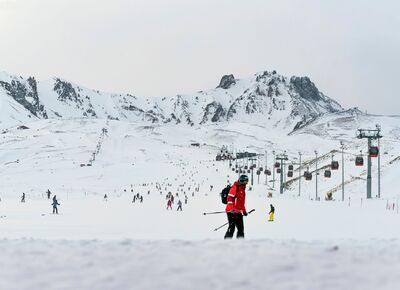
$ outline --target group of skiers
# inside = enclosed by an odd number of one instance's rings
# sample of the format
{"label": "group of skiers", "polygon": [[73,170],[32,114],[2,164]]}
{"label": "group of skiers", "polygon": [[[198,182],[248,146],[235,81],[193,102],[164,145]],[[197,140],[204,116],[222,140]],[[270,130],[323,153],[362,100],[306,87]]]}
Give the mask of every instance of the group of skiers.
{"label": "group of skiers", "polygon": [[[165,209],[169,210],[168,209],[172,210],[172,206],[174,203],[174,197],[172,193],[170,192],[168,192],[167,196],[166,194],[167,204],[167,208]],[[179,199],[177,203],[177,211],[182,211],[182,203],[180,199]],[[187,204],[187,196],[185,196],[185,204]],[[176,197],[180,196],[179,195],[177,192]]]}
{"label": "group of skiers", "polygon": [[137,194],[133,196],[132,204],[133,203],[137,202],[135,201],[137,200],[141,202],[139,203],[143,203],[143,196],[138,193]]}
{"label": "group of skiers", "polygon": [[[60,204],[58,203],[56,195],[54,195],[52,199],[52,204],[53,214],[58,214],[58,207]],[[23,192],[21,198],[21,203],[25,203],[26,201],[26,196],[25,192]],[[46,191],[47,197],[49,200],[51,196],[51,191],[49,190]]]}

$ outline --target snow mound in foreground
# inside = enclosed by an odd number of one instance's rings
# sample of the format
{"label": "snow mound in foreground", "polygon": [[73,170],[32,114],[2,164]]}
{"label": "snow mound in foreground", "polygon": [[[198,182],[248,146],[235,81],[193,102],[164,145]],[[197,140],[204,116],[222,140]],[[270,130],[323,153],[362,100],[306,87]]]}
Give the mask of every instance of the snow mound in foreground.
{"label": "snow mound in foreground", "polygon": [[400,281],[398,274],[400,267],[399,261],[400,247],[399,242],[378,240],[365,242],[343,242],[338,244],[322,243],[276,242],[272,240],[234,241],[217,241],[207,240],[191,242],[185,241],[138,241],[126,240],[118,242],[79,241],[1,240],[2,258],[0,262],[0,289],[164,289],[253,289],[351,289],[355,290],[395,289]]}

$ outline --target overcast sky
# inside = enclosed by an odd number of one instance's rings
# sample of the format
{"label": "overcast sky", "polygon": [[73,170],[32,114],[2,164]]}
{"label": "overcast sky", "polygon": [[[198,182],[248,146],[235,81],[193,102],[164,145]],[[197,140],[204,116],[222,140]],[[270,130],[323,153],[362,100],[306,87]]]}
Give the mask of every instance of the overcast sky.
{"label": "overcast sky", "polygon": [[356,106],[371,113],[388,114],[400,114],[400,99],[398,86],[400,75],[400,1],[394,0],[369,1],[363,0],[137,0],[0,0],[0,70],[24,76],[35,75],[39,80],[59,76],[82,85],[111,92],[123,92],[146,96],[188,93],[217,86],[222,75],[233,73],[237,78],[248,77],[259,71],[276,70],[283,75],[309,76],[321,91],[335,99],[346,108]]}

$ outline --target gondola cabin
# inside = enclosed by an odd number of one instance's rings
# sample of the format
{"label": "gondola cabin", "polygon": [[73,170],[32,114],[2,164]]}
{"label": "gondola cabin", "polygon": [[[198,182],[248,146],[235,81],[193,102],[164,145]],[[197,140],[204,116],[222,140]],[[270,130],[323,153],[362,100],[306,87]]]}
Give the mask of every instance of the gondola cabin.
{"label": "gondola cabin", "polygon": [[281,169],[279,168],[277,168],[276,171],[279,175],[281,173]]}
{"label": "gondola cabin", "polygon": [[309,172],[305,172],[305,179],[308,181],[312,180],[312,174]]}
{"label": "gondola cabin", "polygon": [[280,163],[278,162],[276,162],[274,166],[276,167],[274,168],[280,168]]}
{"label": "gondola cabin", "polygon": [[327,178],[331,178],[331,170],[325,170],[324,173],[324,177]]}
{"label": "gondola cabin", "polygon": [[293,177],[293,171],[288,171],[287,177],[288,176],[289,177]]}
{"label": "gondola cabin", "polygon": [[289,171],[293,171],[293,165],[289,165],[288,169]]}
{"label": "gondola cabin", "polygon": [[269,170],[265,170],[264,173],[265,174],[268,176],[272,175],[271,174],[271,171]]}
{"label": "gondola cabin", "polygon": [[363,166],[364,164],[364,160],[362,156],[357,156],[355,160],[355,165],[358,166]]}
{"label": "gondola cabin", "polygon": [[338,170],[339,168],[339,162],[337,161],[332,161],[331,164],[331,169],[334,170]]}
{"label": "gondola cabin", "polygon": [[372,157],[377,157],[379,153],[379,151],[378,147],[374,146],[371,146],[369,149],[369,156]]}
{"label": "gondola cabin", "polygon": [[247,164],[246,166],[245,164],[244,169],[247,170],[248,168]]}

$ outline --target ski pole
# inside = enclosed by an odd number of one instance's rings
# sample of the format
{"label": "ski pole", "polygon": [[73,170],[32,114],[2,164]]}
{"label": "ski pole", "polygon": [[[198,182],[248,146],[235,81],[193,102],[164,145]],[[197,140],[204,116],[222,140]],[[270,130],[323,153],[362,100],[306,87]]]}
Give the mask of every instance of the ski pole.
{"label": "ski pole", "polygon": [[228,222],[215,229],[213,230],[216,231],[225,226],[230,222]]}
{"label": "ski pole", "polygon": [[[216,231],[225,226],[230,223],[228,222],[222,225],[217,228],[214,229],[214,231]],[[256,210],[254,209],[253,209],[249,211],[248,214],[250,214]]]}
{"label": "ski pole", "polygon": [[221,211],[217,212],[204,212],[203,215],[216,214],[225,213],[225,211]]}

